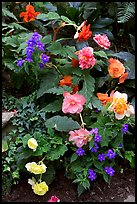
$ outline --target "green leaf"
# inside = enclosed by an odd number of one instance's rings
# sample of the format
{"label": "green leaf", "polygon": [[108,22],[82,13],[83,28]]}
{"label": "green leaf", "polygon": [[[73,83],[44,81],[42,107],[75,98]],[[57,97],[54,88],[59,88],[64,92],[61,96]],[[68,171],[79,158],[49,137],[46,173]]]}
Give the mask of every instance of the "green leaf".
{"label": "green leaf", "polygon": [[71,157],[70,163],[71,163],[77,159],[78,157],[78,156],[75,152]]}
{"label": "green leaf", "polygon": [[86,103],[88,106],[89,101],[90,103],[91,98],[93,95],[93,94],[95,87],[95,79],[94,78],[90,76],[89,72],[84,72],[86,73],[83,73],[84,82],[83,83],[83,87],[81,91],[79,93],[83,95],[86,99]]}
{"label": "green leaf", "polygon": [[91,100],[91,104],[93,107],[98,109],[99,110],[103,109],[102,108],[102,104],[99,99],[95,96],[92,96]]}
{"label": "green leaf", "polygon": [[102,18],[98,18],[92,25],[92,29],[101,28],[103,28],[113,23],[115,21],[113,19],[106,17]]}
{"label": "green leaf", "polygon": [[80,184],[78,184],[77,188],[78,196],[80,196],[85,190],[85,188]]}
{"label": "green leaf", "polygon": [[45,21],[49,19],[47,19],[47,14],[41,13],[37,15],[36,19]]}
{"label": "green leaf", "polygon": [[62,87],[54,87],[50,89],[49,89],[44,93],[52,93],[58,95],[62,95],[65,91],[70,92],[72,91],[72,88],[65,85]]}
{"label": "green leaf", "polygon": [[47,152],[46,157],[50,160],[52,161],[55,160],[59,159],[59,157],[64,155],[64,153],[68,150],[67,146],[66,146],[62,144],[63,145],[58,145],[56,149],[54,149],[49,152]]}
{"label": "green leaf", "polygon": [[41,42],[45,44],[49,44],[52,40],[51,35],[48,35],[44,37],[41,39]]}
{"label": "green leaf", "polygon": [[97,169],[102,170],[103,170],[102,163],[98,161],[95,161],[94,164]]}
{"label": "green leaf", "polygon": [[107,184],[108,182],[109,184],[110,179],[108,175],[107,174],[103,174],[103,178]]}
{"label": "green leaf", "polygon": [[32,136],[30,134],[26,134],[22,139],[24,149],[26,146],[28,141]]}
{"label": "green leaf", "polygon": [[85,189],[89,189],[90,188],[90,184],[89,180],[86,179],[82,184],[82,185]]}
{"label": "green leaf", "polygon": [[74,121],[70,118],[69,118],[66,116],[62,116],[56,115],[58,116],[54,116],[49,119],[45,122],[46,127],[49,128],[54,128],[59,131],[63,131],[67,132],[71,130],[78,129],[80,129],[81,126],[75,121]]}
{"label": "green leaf", "polygon": [[97,56],[108,59],[107,55],[104,51],[100,50],[101,51],[95,51],[92,53],[96,56]]}
{"label": "green leaf", "polygon": [[58,77],[57,73],[52,71],[50,72],[48,72],[40,84],[40,87],[38,91],[37,92],[37,99],[44,95],[49,89],[54,87],[54,86],[58,85],[59,78]]}
{"label": "green leaf", "polygon": [[2,10],[2,14],[3,16],[7,16],[14,19],[14,20],[18,21],[18,20],[14,14],[7,9],[8,8],[3,7]]}
{"label": "green leaf", "polygon": [[62,15],[61,18],[63,21],[69,24],[73,24],[76,25],[74,21],[72,21],[68,18],[67,17]]}
{"label": "green leaf", "polygon": [[8,150],[8,144],[6,140],[4,139],[2,139],[2,152],[4,152]]}
{"label": "green leaf", "polygon": [[55,20],[60,19],[60,17],[58,13],[54,12],[50,12],[47,14],[47,18],[50,20],[57,19]]}
{"label": "green leaf", "polygon": [[59,100],[56,100],[53,102],[47,105],[42,109],[39,111],[48,112],[52,112],[53,113],[61,110],[62,106],[62,99],[57,99]]}

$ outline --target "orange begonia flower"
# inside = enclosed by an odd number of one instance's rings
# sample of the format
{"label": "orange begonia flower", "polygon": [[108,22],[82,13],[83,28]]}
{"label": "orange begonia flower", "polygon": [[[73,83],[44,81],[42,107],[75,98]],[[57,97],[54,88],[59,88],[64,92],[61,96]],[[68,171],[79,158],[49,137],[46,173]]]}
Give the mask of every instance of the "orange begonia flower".
{"label": "orange begonia flower", "polygon": [[126,72],[122,75],[121,76],[119,79],[119,84],[124,83],[124,82],[127,78],[128,76],[128,72]]}
{"label": "orange begonia flower", "polygon": [[97,96],[101,102],[103,106],[107,106],[105,105],[109,102],[112,102],[113,101],[113,97],[109,97],[108,94],[97,93]]}
{"label": "orange begonia flower", "polygon": [[78,87],[78,85],[77,84],[73,86],[73,88],[72,86],[72,76],[68,75],[66,76],[64,76],[64,78],[60,80],[60,84],[58,85],[62,86],[67,85],[65,86],[69,86],[73,89],[72,90],[73,95],[75,93],[79,90]]}
{"label": "orange begonia flower", "polygon": [[24,17],[23,18],[25,19],[22,19],[26,22],[34,21],[37,15],[41,13],[39,12],[35,12],[35,10],[33,6],[31,5],[27,5],[26,8],[26,12],[21,12],[20,14],[20,18]]}
{"label": "orange begonia flower", "polygon": [[74,58],[72,58],[72,67],[75,67],[79,65],[79,61]]}
{"label": "orange begonia flower", "polygon": [[107,61],[110,63],[108,67],[108,71],[111,77],[114,78],[118,78],[122,75],[124,74],[125,70],[125,68],[122,63],[118,60],[111,58]]}
{"label": "orange begonia flower", "polygon": [[78,28],[76,34],[74,35],[74,39],[77,39],[78,37],[78,41],[84,41],[88,40],[91,36],[92,35],[92,31],[90,31],[90,25],[91,27],[90,23],[88,26],[85,25],[87,21],[84,21]]}
{"label": "orange begonia flower", "polygon": [[64,86],[64,85],[68,86],[72,86],[72,76],[67,75],[69,76],[64,76],[64,78],[60,80],[60,86]]}

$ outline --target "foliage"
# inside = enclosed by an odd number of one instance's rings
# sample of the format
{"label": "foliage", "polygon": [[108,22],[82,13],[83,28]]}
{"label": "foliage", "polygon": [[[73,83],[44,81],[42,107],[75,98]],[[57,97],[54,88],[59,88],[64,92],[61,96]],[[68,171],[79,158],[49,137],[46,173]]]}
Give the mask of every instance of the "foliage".
{"label": "foliage", "polygon": [[[33,187],[43,181],[50,185],[54,178],[57,170],[61,168],[65,168],[65,174],[72,182],[77,184],[77,191],[79,196],[86,190],[90,189],[94,179],[102,178],[105,182],[110,183],[112,177],[117,168],[117,157],[130,161],[131,167],[134,167],[134,148],[128,148],[134,141],[128,142],[126,136],[132,134],[135,123],[134,113],[135,101],[135,57],[133,53],[121,49],[117,51],[114,45],[113,25],[116,21],[112,17],[103,14],[104,9],[103,5],[108,4],[109,12],[112,4],[107,2],[103,3],[99,2],[66,2],[65,4],[46,2],[31,2],[36,11],[41,11],[34,20],[26,23],[22,22],[24,26],[20,26],[17,20],[19,17],[19,7],[24,11],[26,4],[20,2],[20,6],[15,5],[18,15],[11,11],[12,3],[7,4],[3,4],[3,34],[2,38],[3,46],[3,69],[8,70],[15,86],[19,89],[26,83],[31,94],[17,99],[13,97],[3,94],[2,102],[4,108],[9,110],[16,109],[17,113],[11,120],[15,129],[3,138],[3,172],[9,174],[9,170],[15,183],[19,176],[19,171],[34,173],[35,168],[26,169],[26,165],[33,165],[35,161],[39,171],[29,182]],[[117,73],[117,68],[121,74],[115,77],[112,76],[110,71]],[[113,67],[112,60],[120,65]],[[104,98],[100,98],[97,94],[103,94]],[[121,79],[126,73],[128,78]],[[30,146],[29,139],[34,139]],[[99,38],[103,37],[101,41],[94,38]],[[43,173],[39,173],[42,167]],[[131,35],[132,41],[133,45],[133,36]],[[127,21],[130,16],[128,14]]]}

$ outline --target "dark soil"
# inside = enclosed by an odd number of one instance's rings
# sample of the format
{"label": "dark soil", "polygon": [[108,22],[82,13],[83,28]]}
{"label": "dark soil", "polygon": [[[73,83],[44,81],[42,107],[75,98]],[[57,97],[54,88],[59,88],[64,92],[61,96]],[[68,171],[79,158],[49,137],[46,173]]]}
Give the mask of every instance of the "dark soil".
{"label": "dark soil", "polygon": [[26,175],[22,175],[19,183],[13,187],[11,191],[7,196],[3,196],[2,201],[3,202],[47,202],[50,198],[52,195],[56,195],[60,200],[62,202],[124,202],[125,198],[126,200],[129,195],[131,195],[135,196],[135,171],[129,167],[125,167],[123,171],[123,173],[117,172],[115,174],[112,178],[110,185],[106,183],[101,179],[95,181],[92,186],[91,190],[85,192],[79,197],[78,198],[77,191],[77,185],[72,183],[70,179],[69,181],[64,175],[64,172],[62,171],[57,172],[55,180],[49,186],[49,191],[43,196],[39,196],[33,193],[32,188],[31,190],[31,185],[27,183],[27,179],[28,179]]}

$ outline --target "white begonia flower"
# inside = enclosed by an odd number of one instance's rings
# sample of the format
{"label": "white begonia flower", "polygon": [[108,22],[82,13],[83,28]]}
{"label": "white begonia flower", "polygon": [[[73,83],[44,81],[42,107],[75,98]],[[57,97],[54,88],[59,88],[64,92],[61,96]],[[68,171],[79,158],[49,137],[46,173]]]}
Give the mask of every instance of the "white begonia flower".
{"label": "white begonia flower", "polygon": [[36,151],[36,149],[38,145],[38,144],[35,138],[30,138],[28,141],[28,147],[34,151]]}

